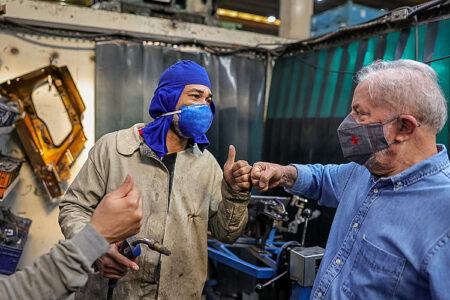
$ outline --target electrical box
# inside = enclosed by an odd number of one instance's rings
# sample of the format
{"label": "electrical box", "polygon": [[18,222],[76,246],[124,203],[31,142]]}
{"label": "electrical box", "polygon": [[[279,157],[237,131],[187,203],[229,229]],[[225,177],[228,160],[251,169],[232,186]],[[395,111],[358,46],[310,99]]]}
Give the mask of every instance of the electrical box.
{"label": "electrical box", "polygon": [[290,279],[297,282],[300,286],[304,287],[308,287],[313,286],[316,275],[325,251],[323,248],[316,246],[307,248],[301,247],[293,248],[290,252]]}

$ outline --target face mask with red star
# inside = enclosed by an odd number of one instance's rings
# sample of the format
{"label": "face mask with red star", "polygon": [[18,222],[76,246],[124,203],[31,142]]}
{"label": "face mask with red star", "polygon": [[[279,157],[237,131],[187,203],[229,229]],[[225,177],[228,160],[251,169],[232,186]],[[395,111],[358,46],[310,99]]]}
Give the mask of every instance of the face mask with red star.
{"label": "face mask with red star", "polygon": [[363,165],[368,161],[375,152],[388,148],[393,142],[390,143],[386,140],[383,129],[384,125],[393,121],[399,118],[399,116],[393,117],[382,123],[375,123],[363,125],[357,123],[355,119],[349,114],[340,125],[337,130],[339,140],[344,157],[349,160],[357,163]]}

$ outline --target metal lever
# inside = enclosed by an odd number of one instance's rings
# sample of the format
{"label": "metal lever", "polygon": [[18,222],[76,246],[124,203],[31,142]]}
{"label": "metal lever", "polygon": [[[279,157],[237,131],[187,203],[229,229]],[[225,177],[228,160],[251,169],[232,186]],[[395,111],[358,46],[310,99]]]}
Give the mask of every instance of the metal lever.
{"label": "metal lever", "polygon": [[305,208],[302,212],[302,217],[304,217],[305,218],[303,230],[302,235],[301,243],[301,247],[303,247],[305,246],[305,242],[307,227],[310,216],[311,218],[312,213],[310,209],[309,208]]}
{"label": "metal lever", "polygon": [[261,293],[263,290],[263,289],[277,280],[281,278],[289,272],[289,270],[286,270],[279,275],[270,280],[263,284],[259,283],[255,286],[255,290],[257,293]]}

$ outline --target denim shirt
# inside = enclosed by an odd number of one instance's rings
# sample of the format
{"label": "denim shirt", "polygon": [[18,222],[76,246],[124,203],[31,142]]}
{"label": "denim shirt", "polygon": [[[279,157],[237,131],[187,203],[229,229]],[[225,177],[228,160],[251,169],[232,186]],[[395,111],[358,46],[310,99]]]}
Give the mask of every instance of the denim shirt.
{"label": "denim shirt", "polygon": [[446,148],[442,145],[438,145],[438,153],[398,174],[385,178],[374,177],[365,167],[354,163],[339,165],[294,165],[298,171],[298,177],[293,187],[286,190],[293,194],[299,194],[318,200],[319,204],[337,208],[324,255],[311,294],[312,299],[450,299],[450,166]]}

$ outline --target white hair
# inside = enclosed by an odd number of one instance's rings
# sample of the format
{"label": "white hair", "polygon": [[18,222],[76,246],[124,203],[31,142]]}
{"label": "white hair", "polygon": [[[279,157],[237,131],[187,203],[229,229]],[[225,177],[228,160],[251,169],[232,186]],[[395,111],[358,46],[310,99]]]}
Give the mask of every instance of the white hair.
{"label": "white hair", "polygon": [[436,72],[429,66],[423,63],[411,60],[406,60],[386,61],[378,60],[360,70],[356,76],[356,80],[357,84],[364,82],[368,84],[370,97],[374,105],[379,106],[386,106],[397,114],[411,114],[420,122],[424,125],[427,125],[439,131],[443,128],[447,119],[447,103],[442,90],[439,85]]}

